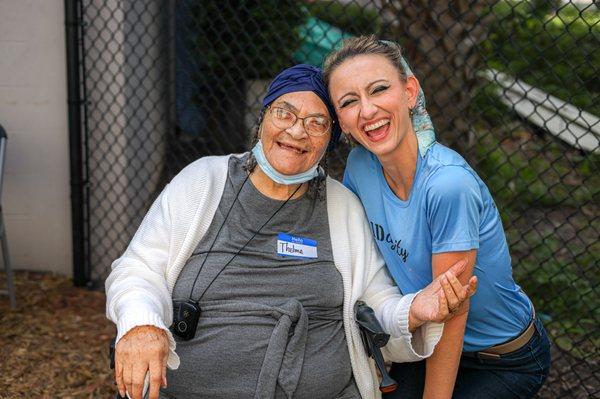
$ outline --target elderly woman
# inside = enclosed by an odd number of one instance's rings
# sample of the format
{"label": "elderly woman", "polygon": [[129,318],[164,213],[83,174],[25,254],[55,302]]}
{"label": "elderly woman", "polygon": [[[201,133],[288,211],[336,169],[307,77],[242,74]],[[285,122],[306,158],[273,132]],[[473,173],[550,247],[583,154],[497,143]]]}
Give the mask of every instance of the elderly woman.
{"label": "elderly woman", "polygon": [[342,128],[358,145],[349,155],[343,183],[359,196],[376,236],[376,242],[394,279],[403,293],[416,292],[447,271],[457,259],[468,259],[467,272],[461,278],[465,283],[473,273],[479,278],[479,292],[459,310],[459,314],[445,325],[443,335],[432,356],[425,361],[392,365],[390,373],[405,389],[385,396],[391,398],[532,398],[547,378],[550,363],[549,340],[530,300],[513,279],[510,255],[499,213],[488,188],[466,161],[454,151],[436,142],[432,123],[425,108],[425,100],[418,81],[403,58],[400,46],[393,42],[377,40],[373,35],[348,39],[340,49],[330,54],[325,62],[324,75]]}
{"label": "elderly woman", "polygon": [[475,278],[463,287],[455,276],[464,269],[464,261],[416,295],[401,295],[390,279],[376,249],[360,203],[345,187],[325,175],[323,156],[337,134],[331,105],[318,68],[301,65],[283,71],[271,84],[264,99],[254,148],[251,153],[203,158],[188,166],[168,184],[151,208],[123,256],[115,261],[106,283],[108,317],[117,324],[116,378],[120,394],[141,398],[144,377],[149,374],[150,398],[240,398],[379,398],[374,368],[363,348],[352,310],[358,299],[368,303],[392,338],[386,349],[388,358],[398,362],[420,360],[430,355],[443,330],[441,324],[475,289]]}

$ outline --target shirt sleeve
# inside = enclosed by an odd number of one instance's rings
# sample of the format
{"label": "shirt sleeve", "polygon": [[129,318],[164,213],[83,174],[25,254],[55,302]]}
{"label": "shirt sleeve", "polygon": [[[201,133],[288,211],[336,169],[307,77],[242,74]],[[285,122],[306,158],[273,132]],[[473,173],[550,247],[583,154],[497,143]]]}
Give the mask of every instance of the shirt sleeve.
{"label": "shirt sleeve", "polygon": [[357,177],[355,173],[355,166],[359,159],[356,149],[353,149],[349,154],[347,159],[345,168],[342,182],[344,186],[354,193],[355,195],[359,196],[357,183],[356,179]]}
{"label": "shirt sleeve", "polygon": [[107,301],[106,306],[106,316],[117,325],[116,343],[129,331],[136,326],[151,325],[164,330],[167,334],[170,349],[167,361],[168,368],[177,369],[179,365],[179,358],[175,351],[176,343],[168,327],[172,321],[172,302],[165,275],[165,271],[169,254],[169,244],[171,236],[171,221],[169,209],[168,190],[168,185],[155,201],[146,215],[124,254],[112,263],[112,270],[105,283]]}
{"label": "shirt sleeve", "polygon": [[343,179],[342,183],[351,191],[355,194],[358,195],[355,183],[349,170],[349,166],[346,166],[343,177]]}
{"label": "shirt sleeve", "polygon": [[426,212],[431,233],[433,253],[438,253],[479,249],[479,235],[480,217],[483,207],[483,203],[479,185],[475,177],[466,169],[460,166],[443,166],[428,181],[426,190]]}

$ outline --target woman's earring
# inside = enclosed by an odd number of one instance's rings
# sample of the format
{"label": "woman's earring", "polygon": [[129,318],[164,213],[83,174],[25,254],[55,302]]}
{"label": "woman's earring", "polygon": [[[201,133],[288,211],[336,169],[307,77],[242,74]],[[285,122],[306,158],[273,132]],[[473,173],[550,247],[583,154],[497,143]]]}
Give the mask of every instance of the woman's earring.
{"label": "woman's earring", "polygon": [[410,108],[409,111],[409,117],[412,118],[414,114],[414,108]]}

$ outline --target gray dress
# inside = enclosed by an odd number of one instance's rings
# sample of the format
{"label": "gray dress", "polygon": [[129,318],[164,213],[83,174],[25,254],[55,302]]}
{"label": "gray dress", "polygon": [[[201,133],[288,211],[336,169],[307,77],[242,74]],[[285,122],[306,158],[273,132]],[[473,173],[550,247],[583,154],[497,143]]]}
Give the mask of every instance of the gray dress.
{"label": "gray dress", "polygon": [[[306,398],[361,398],[353,378],[342,318],[343,294],[342,279],[333,262],[326,205],[325,201],[304,196],[289,201],[225,268],[211,285],[210,282],[283,202],[267,198],[255,188],[242,168],[247,156],[242,158],[232,157],[224,193],[210,228],[180,273],[173,292],[174,299],[200,299],[201,315],[194,338],[189,341],[176,340],[181,363],[178,370],[168,372],[168,388],[161,390],[161,398]],[[278,255],[279,233],[316,241],[317,258]],[[224,217],[230,209],[229,215],[224,225]]]}

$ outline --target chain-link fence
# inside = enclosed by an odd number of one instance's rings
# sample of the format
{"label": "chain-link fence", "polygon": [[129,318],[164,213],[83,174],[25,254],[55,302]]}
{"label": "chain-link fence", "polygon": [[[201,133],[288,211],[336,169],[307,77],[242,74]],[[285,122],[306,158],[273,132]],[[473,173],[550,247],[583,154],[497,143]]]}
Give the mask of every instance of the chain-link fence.
{"label": "chain-link fence", "polygon": [[[371,33],[401,42],[424,89],[439,139],[462,153],[487,183],[501,211],[512,254],[516,278],[533,300],[554,342],[552,375],[540,397],[587,397],[600,395],[599,357],[600,337],[599,209],[600,113],[600,12],[595,2],[535,1],[363,1],[189,0],[167,1],[81,0],[81,69],[83,76],[85,173],[87,177],[85,277],[101,285],[113,260],[123,252],[147,209],[166,182],[186,164],[203,155],[245,151],[268,81],[282,68],[300,62],[317,64],[343,37]],[[339,179],[348,149],[343,143],[331,157],[331,174]]]}

